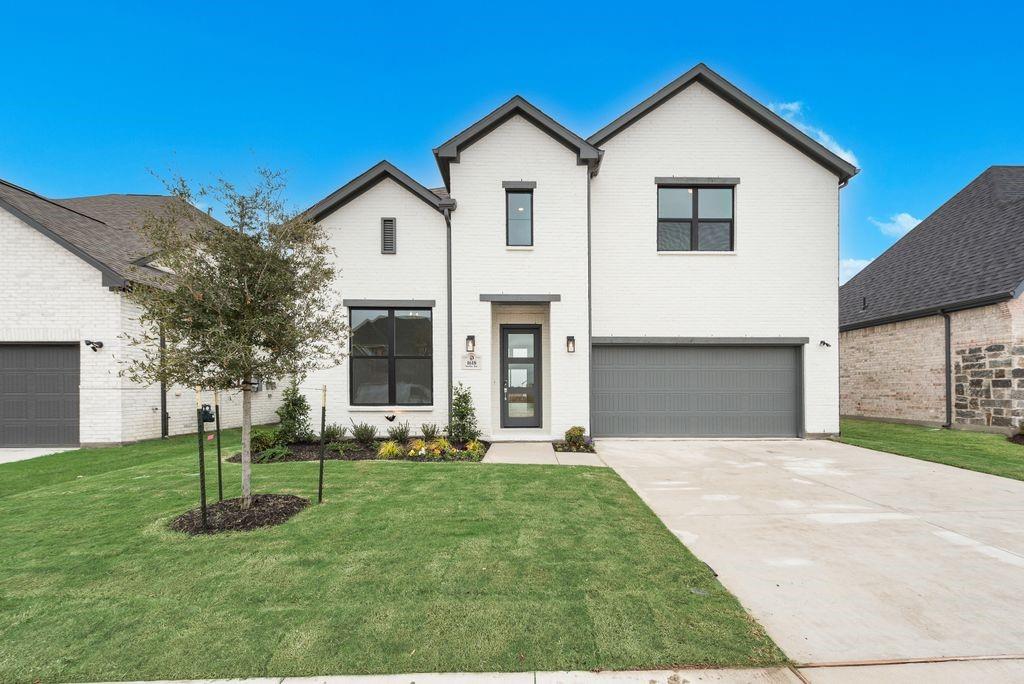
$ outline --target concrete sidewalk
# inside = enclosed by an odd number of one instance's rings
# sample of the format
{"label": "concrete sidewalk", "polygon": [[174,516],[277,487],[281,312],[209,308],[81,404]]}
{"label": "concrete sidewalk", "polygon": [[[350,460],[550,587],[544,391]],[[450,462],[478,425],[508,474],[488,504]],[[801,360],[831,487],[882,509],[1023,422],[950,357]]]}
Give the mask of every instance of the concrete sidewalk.
{"label": "concrete sidewalk", "polygon": [[484,458],[483,463],[543,464],[550,465],[581,465],[603,467],[608,467],[600,458],[598,454],[588,453],[556,452],[550,442],[497,442],[492,444]]}

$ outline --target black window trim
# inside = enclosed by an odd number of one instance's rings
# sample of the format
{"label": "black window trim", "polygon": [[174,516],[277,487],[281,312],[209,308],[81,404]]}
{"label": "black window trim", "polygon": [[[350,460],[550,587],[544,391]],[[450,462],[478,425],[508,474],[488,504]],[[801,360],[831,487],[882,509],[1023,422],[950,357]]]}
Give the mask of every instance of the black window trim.
{"label": "black window trim", "polygon": [[[665,179],[660,179],[656,186],[656,248],[657,252],[676,253],[702,252],[707,253],[727,253],[735,251],[736,183],[706,183],[698,184],[669,182]],[[731,211],[732,219],[703,219],[698,216],[698,195],[702,189],[728,189],[732,191],[731,197],[732,203]],[[692,196],[691,218],[676,218],[662,217],[660,210],[660,190],[664,189],[693,189]],[[660,227],[662,222],[685,222],[690,222],[690,250],[662,250],[659,241]],[[699,250],[699,225],[702,223],[729,224],[729,250]]]}
{"label": "black window trim", "polygon": [[[404,306],[392,307],[370,306],[351,306],[349,310],[349,322],[353,311],[362,310],[379,311],[384,310],[388,312],[388,356],[358,356],[354,354],[354,339],[350,334],[349,338],[349,406],[374,407],[404,406],[411,407],[433,407],[434,403],[433,325],[434,321],[432,308],[423,306]],[[431,329],[431,353],[427,355],[397,355],[395,311],[411,311],[409,310],[430,311]],[[388,401],[380,403],[357,403],[354,398],[354,359],[384,359],[388,361]],[[431,401],[427,403],[397,403],[397,388],[396,361],[402,359],[430,359],[430,383]]]}
{"label": "black window trim", "polygon": [[[505,187],[505,194],[506,234],[506,247],[534,247],[534,236],[534,189],[523,187]],[[530,240],[528,244],[518,244],[514,245],[510,243],[510,227],[509,204],[509,196],[512,194],[528,194],[530,198]]]}

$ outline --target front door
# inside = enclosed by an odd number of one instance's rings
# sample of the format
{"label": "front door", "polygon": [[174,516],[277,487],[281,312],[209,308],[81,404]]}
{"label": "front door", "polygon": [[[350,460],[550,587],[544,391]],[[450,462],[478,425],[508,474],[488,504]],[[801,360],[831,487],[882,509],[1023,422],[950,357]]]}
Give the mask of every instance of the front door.
{"label": "front door", "polygon": [[501,330],[501,363],[502,397],[501,401],[502,427],[541,427],[541,399],[542,395],[541,370],[541,338],[539,326],[519,325],[502,325]]}

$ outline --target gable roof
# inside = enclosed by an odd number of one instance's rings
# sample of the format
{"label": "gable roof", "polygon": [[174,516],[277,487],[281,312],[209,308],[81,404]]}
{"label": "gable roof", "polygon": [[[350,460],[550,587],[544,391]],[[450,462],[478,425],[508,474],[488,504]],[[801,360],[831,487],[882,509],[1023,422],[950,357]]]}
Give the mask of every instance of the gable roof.
{"label": "gable roof", "polygon": [[[103,285],[110,287],[124,287],[131,281],[159,284],[162,274],[143,265],[137,262],[153,252],[151,245],[133,229],[151,212],[168,201],[179,201],[165,196],[110,195],[62,200],[52,200],[29,190],[0,179],[0,206],[24,222],[100,271]],[[109,221],[95,214],[102,207],[110,207]],[[118,219],[112,220],[115,212]]]}
{"label": "gable roof", "polygon": [[386,160],[382,160],[369,169],[304,211],[303,215],[313,221],[318,221],[365,192],[386,178],[390,178],[437,211],[442,212],[446,209],[454,209],[456,203],[448,197],[439,196],[436,192],[427,188]]}
{"label": "gable roof", "polygon": [[832,152],[735,86],[704,64],[700,63],[586,139],[591,145],[600,146],[694,83],[700,83],[740,110],[752,119],[837,175],[843,184],[859,172],[857,167]]}
{"label": "gable roof", "polygon": [[1024,166],[993,166],[985,171],[840,288],[840,330],[847,330],[935,314],[942,310],[965,309],[1011,299],[1024,291]]}
{"label": "gable roof", "polygon": [[446,187],[450,189],[450,163],[458,163],[462,151],[514,116],[521,116],[539,128],[557,141],[576,153],[578,165],[588,165],[592,174],[596,172],[602,153],[597,147],[570,130],[517,94],[509,100],[438,147],[433,152]]}

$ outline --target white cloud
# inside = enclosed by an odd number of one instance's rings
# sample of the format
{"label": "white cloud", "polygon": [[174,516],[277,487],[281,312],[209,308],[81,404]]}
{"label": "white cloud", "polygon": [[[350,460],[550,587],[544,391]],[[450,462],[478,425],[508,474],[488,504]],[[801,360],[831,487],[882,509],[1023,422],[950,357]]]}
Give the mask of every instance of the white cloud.
{"label": "white cloud", "polygon": [[804,104],[800,101],[773,103],[769,104],[770,109],[784,118],[803,132],[814,139],[829,150],[855,166],[860,166],[858,159],[851,149],[841,146],[835,138],[822,129],[807,123],[804,119]]}
{"label": "white cloud", "polygon": [[894,237],[901,237],[905,235],[922,222],[921,220],[905,212],[901,212],[890,217],[889,221],[881,221],[869,216],[869,219],[883,234]]}
{"label": "white cloud", "polygon": [[840,284],[844,284],[852,278],[864,268],[871,263],[872,259],[857,259],[849,258],[840,260],[840,268],[839,272],[840,280]]}

